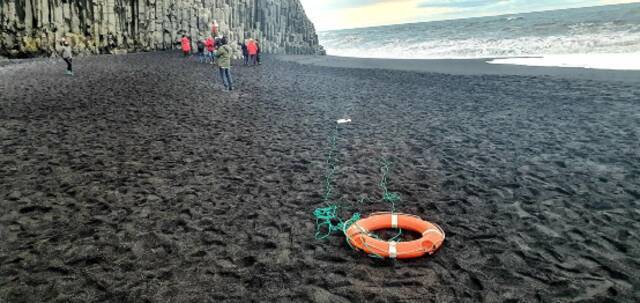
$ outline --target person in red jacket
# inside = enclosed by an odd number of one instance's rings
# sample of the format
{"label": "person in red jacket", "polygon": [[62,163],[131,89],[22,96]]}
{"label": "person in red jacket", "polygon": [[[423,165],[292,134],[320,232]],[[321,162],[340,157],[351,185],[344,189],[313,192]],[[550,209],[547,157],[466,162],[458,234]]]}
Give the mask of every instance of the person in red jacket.
{"label": "person in red jacket", "polygon": [[181,46],[183,53],[185,57],[189,56],[191,51],[191,47],[189,38],[185,35],[183,35],[181,41]]}
{"label": "person in red jacket", "polygon": [[213,39],[210,35],[205,41],[205,46],[207,51],[208,59],[211,62],[213,62],[213,58],[214,58],[213,54],[215,50],[215,44]]}
{"label": "person in red jacket", "polygon": [[247,48],[249,57],[253,65],[256,65],[257,63],[257,46],[254,40],[250,38],[247,44]]}

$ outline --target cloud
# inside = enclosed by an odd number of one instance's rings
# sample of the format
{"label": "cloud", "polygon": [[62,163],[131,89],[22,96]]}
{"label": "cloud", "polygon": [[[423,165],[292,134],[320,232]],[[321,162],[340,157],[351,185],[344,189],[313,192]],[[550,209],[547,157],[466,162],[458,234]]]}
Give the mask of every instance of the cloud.
{"label": "cloud", "polygon": [[529,12],[536,11],[602,5],[628,3],[638,3],[640,0],[490,0],[301,0],[309,17],[313,20],[319,30],[325,30],[360,27],[364,27],[403,23],[486,16]]}
{"label": "cloud", "polygon": [[636,3],[640,3],[640,1],[638,0],[600,0],[601,3],[606,5],[615,4]]}
{"label": "cloud", "polygon": [[407,22],[407,19],[411,19],[415,18],[415,10],[418,2],[424,0],[302,0],[306,12],[320,30],[373,26]]}
{"label": "cloud", "polygon": [[419,7],[424,8],[441,7],[462,8],[477,7],[488,6],[506,2],[510,1],[484,0],[435,0],[433,1],[426,1],[420,4],[419,3]]}
{"label": "cloud", "polygon": [[415,0],[302,0],[303,4],[308,5],[306,4],[312,5],[319,6],[329,9],[338,9],[355,8],[371,6],[377,5],[385,3],[401,3],[412,2]]}
{"label": "cloud", "polygon": [[377,0],[376,3],[363,6],[352,7],[329,11],[323,13],[320,19],[314,19],[323,24],[320,27],[324,29],[341,28],[367,27],[411,22],[415,22],[422,18],[451,12],[451,8],[434,8],[428,9],[419,7],[419,4],[425,0]]}

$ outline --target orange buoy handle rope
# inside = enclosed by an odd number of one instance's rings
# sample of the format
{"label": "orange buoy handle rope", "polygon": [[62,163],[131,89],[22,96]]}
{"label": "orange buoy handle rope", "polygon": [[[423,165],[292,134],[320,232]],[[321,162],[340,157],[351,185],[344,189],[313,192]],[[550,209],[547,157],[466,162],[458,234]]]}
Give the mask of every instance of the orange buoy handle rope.
{"label": "orange buoy handle rope", "polygon": [[[387,258],[407,259],[420,257],[426,254],[432,254],[441,247],[445,239],[445,233],[439,226],[433,223],[425,221],[416,216],[406,214],[392,213],[378,213],[352,223],[346,230],[345,234],[350,245],[369,254]],[[421,234],[423,236],[416,240],[404,242],[386,241],[378,239],[372,236],[372,231],[390,228],[397,228],[414,231]]]}

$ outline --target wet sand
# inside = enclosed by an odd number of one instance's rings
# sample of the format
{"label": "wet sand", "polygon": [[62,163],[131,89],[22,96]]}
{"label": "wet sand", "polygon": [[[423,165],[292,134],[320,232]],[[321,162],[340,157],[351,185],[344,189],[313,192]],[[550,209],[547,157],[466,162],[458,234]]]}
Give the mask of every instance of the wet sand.
{"label": "wet sand", "polygon": [[[0,67],[0,302],[506,302],[638,302],[640,296],[640,87],[637,83],[537,76],[489,75],[454,75],[373,69],[353,69],[307,65],[268,59],[263,67],[233,68],[237,91],[224,93],[210,66],[184,60],[175,53],[150,53],[75,59],[76,77],[65,77],[62,61],[41,60]],[[357,207],[365,214],[390,208],[379,200],[380,159],[393,161],[388,188],[403,197],[397,211],[414,214],[442,225],[449,238],[434,256],[408,261],[377,260],[350,249],[341,234],[315,241],[313,210],[321,206],[328,140],[338,118],[352,118],[353,122],[339,127],[335,193],[338,200],[353,201],[364,195],[375,201]]]}
{"label": "wet sand", "polygon": [[344,67],[355,68],[395,70],[434,73],[442,73],[456,75],[506,75],[529,76],[557,78],[621,82],[640,84],[640,71],[628,70],[607,70],[565,67],[538,67],[503,64],[490,64],[491,59],[389,59],[355,58],[331,56],[282,56],[282,60],[327,67]]}

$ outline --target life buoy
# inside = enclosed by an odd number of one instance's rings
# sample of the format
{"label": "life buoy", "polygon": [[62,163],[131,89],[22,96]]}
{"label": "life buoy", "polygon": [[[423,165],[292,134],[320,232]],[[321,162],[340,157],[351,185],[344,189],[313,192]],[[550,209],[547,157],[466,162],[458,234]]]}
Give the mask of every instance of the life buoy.
{"label": "life buoy", "polygon": [[[354,247],[367,253],[387,258],[407,259],[420,257],[426,254],[432,254],[441,247],[445,239],[445,233],[438,225],[423,220],[416,216],[406,214],[392,213],[378,213],[357,221],[349,226],[345,233],[348,241]],[[384,241],[371,236],[372,231],[392,228],[399,228],[414,231],[423,235],[420,239],[404,242]]]}

